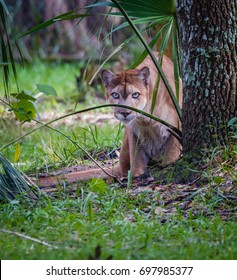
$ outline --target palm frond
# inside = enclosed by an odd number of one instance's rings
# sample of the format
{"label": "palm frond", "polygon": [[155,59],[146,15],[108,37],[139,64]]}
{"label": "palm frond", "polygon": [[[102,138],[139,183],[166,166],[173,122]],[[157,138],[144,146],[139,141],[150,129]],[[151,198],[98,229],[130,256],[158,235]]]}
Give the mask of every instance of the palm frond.
{"label": "palm frond", "polygon": [[19,172],[15,169],[7,159],[1,154],[0,155],[0,167],[1,165],[0,172],[0,201],[10,201],[16,198],[18,195],[23,194],[27,196],[28,198],[36,200],[37,199],[43,194],[34,184],[34,186],[29,185]]}
{"label": "palm frond", "polygon": [[162,17],[167,16],[171,16],[173,15],[175,11],[175,7],[174,2],[173,0],[158,0],[160,1],[154,0],[145,0],[147,1],[141,0],[128,0],[130,1],[124,0],[119,0],[118,2],[127,13],[130,17],[140,18],[153,17],[157,17],[157,19],[160,15]]}
{"label": "palm frond", "polygon": [[90,15],[86,14],[76,14],[76,11],[78,10],[73,10],[68,12],[67,12],[60,15],[52,18],[42,23],[35,26],[29,30],[23,33],[18,36],[18,39],[43,29],[55,23],[56,22],[68,20],[71,20],[83,18]]}
{"label": "palm frond", "polygon": [[179,52],[178,47],[178,36],[176,30],[177,29],[173,29],[172,34],[172,58],[174,66],[174,73],[175,85],[176,95],[176,99],[179,100],[179,93],[180,83],[179,85],[180,79],[180,70],[179,72],[180,66]]}

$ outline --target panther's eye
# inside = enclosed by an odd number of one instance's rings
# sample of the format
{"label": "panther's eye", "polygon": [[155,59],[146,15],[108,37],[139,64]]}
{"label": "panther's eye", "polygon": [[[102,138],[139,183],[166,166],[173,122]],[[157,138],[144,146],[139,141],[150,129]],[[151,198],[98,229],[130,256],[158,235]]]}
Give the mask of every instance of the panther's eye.
{"label": "panther's eye", "polygon": [[111,95],[114,99],[119,99],[119,93],[115,92],[112,92]]}
{"label": "panther's eye", "polygon": [[137,99],[140,95],[140,93],[139,92],[135,92],[133,93],[132,94],[132,98]]}

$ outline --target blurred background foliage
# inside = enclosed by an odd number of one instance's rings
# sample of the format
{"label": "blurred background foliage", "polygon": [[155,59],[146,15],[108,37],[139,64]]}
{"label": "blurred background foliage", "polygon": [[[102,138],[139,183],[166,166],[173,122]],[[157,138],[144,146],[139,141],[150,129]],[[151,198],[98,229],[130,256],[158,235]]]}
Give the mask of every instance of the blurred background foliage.
{"label": "blurred background foliage", "polygon": [[[72,0],[68,1],[62,0],[44,0],[40,1],[34,0],[7,0],[6,2],[10,16],[7,18],[8,22],[8,27],[11,27],[13,36],[18,36],[38,25],[57,16],[74,11],[78,14],[87,13],[90,15],[83,18],[55,22],[51,25],[27,36],[23,37],[18,40],[22,55],[25,60],[30,61],[36,58],[47,60],[64,60],[68,61],[81,60],[101,60],[111,54],[111,50],[123,42],[133,34],[131,28],[125,28],[114,32],[110,32],[125,21],[123,17],[116,15],[116,9],[105,5],[99,5],[89,6],[101,1],[85,0]],[[129,46],[124,49],[123,53],[114,58],[125,63],[130,60],[133,55],[143,51],[140,42],[135,38]],[[143,34],[148,43],[162,27],[162,25],[155,25]],[[170,42],[165,53],[171,56]],[[14,53],[16,59],[20,57],[16,49]],[[156,42],[158,46],[162,40],[162,35]],[[155,11],[155,5],[153,9],[154,16],[156,16]],[[113,12],[116,16],[111,16]]]}
{"label": "blurred background foliage", "polygon": [[[99,59],[107,54],[111,51],[111,45],[116,45],[120,42],[124,41],[127,37],[131,35],[131,30],[127,29],[122,32],[117,32],[111,36],[107,36],[111,29],[122,21],[122,17],[108,17],[105,15],[111,8],[101,6],[97,6],[90,9],[90,13],[94,16],[89,16],[82,19],[68,20],[55,23],[33,34],[26,36],[19,41],[24,59],[30,60],[35,57],[48,60],[60,59],[70,61],[84,59]],[[6,0],[12,20],[13,33],[19,35],[44,22],[59,15],[75,10],[79,13],[83,13],[89,10],[85,7],[95,2],[90,0],[72,0],[68,1],[62,0],[44,0],[40,1],[34,0]]]}

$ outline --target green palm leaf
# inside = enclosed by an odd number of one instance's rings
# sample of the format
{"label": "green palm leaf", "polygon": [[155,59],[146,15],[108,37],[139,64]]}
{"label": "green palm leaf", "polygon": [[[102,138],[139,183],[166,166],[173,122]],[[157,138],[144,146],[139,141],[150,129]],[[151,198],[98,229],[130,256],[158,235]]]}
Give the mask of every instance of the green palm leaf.
{"label": "green palm leaf", "polygon": [[0,201],[8,200],[9,201],[16,198],[17,196],[21,194],[25,194],[28,198],[33,199],[37,199],[43,193],[36,187],[38,186],[30,186],[26,181],[21,175],[11,164],[4,156],[0,154],[0,166],[2,167],[0,170]]}
{"label": "green palm leaf", "polygon": [[18,39],[30,34],[34,33],[35,32],[45,28],[55,23],[55,22],[68,20],[72,20],[80,18],[84,18],[84,17],[89,15],[87,14],[75,14],[76,12],[76,10],[71,10],[73,11],[68,12],[52,18],[51,19],[44,22],[34,27],[29,30],[18,36]]}
{"label": "green palm leaf", "polygon": [[146,0],[148,1],[140,0],[133,0],[129,1],[123,0],[119,0],[121,1],[117,1],[127,13],[130,17],[135,17],[135,18],[139,17],[141,18],[154,16],[155,17],[159,17],[170,16],[174,14],[175,10],[174,1],[172,0],[158,0],[160,1],[154,0]]}
{"label": "green palm leaf", "polygon": [[174,65],[174,77],[175,81],[176,97],[178,101],[179,99],[179,86],[180,88],[179,81],[180,77],[179,68],[179,55],[178,46],[177,39],[178,41],[176,29],[173,29],[172,34],[172,57]]}

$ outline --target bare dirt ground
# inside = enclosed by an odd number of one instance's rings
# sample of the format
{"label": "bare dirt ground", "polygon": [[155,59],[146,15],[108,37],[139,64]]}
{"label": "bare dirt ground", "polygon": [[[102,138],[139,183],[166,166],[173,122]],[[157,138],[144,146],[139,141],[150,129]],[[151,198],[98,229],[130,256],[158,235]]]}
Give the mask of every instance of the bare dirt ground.
{"label": "bare dirt ground", "polygon": [[[116,124],[119,122],[113,117],[115,116],[111,113],[90,112],[89,112],[87,113],[79,114],[67,117],[67,118],[62,119],[55,122],[54,125],[63,125],[61,124],[69,125],[73,125],[79,122],[80,123],[88,125],[95,124],[99,126],[102,125],[106,122],[107,123]],[[50,111],[52,112],[44,112],[40,114],[40,121],[45,123],[49,121],[57,118],[62,116],[63,115],[59,113]]]}
{"label": "bare dirt ground", "polygon": [[[126,178],[118,181],[111,178],[102,172],[96,177],[103,178],[108,185],[112,185],[127,192],[131,199],[141,194],[146,194],[146,199],[150,201],[149,205],[141,209],[146,213],[152,213],[163,218],[164,222],[171,216],[181,214],[186,217],[190,215],[194,216],[201,215],[208,217],[214,215],[218,215],[225,220],[237,220],[237,185],[232,175],[227,172],[218,173],[218,168],[213,170],[213,175],[218,176],[218,182],[204,180],[200,177],[196,177],[196,179],[191,182],[183,184],[178,184],[173,182],[165,183],[158,178],[150,176],[143,176],[133,179],[130,185]],[[57,170],[50,173],[43,173],[39,174],[39,178],[48,178],[56,176],[60,179],[65,178],[69,175],[69,180],[65,179],[64,184],[68,185],[67,192],[70,196],[74,197],[76,190],[81,187],[79,181],[88,179],[88,174],[84,177],[82,176],[83,172],[89,172],[98,167],[93,163],[87,163]],[[56,196],[59,189],[56,185],[55,180],[54,184],[46,185],[40,188],[51,196]],[[100,162],[103,167],[111,169],[118,158]],[[133,220],[132,216],[127,219]]]}

